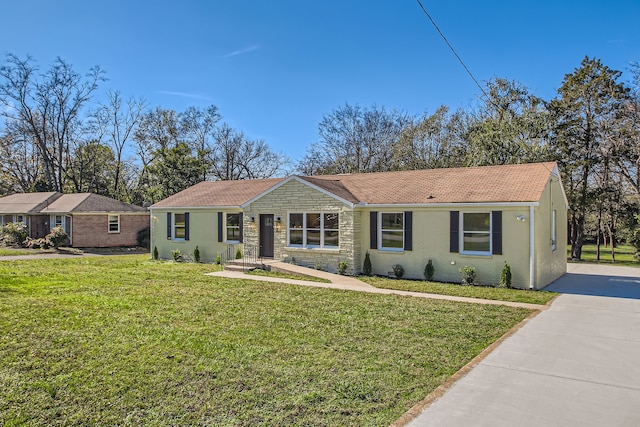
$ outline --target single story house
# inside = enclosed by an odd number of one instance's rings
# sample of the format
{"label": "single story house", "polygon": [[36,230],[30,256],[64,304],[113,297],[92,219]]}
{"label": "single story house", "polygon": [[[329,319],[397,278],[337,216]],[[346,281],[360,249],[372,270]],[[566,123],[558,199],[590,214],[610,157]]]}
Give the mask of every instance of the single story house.
{"label": "single story house", "polygon": [[41,192],[37,193],[18,193],[0,198],[0,226],[13,221],[26,223],[30,238],[41,238],[48,234],[53,227],[61,226],[69,236],[70,244],[75,247],[118,247],[137,246],[138,232],[150,226],[149,212],[144,208],[92,193],[63,194],[58,192]]}
{"label": "single story house", "polygon": [[528,164],[320,176],[290,176],[285,178],[236,181],[202,182],[151,206],[152,247],[156,247],[161,258],[170,258],[173,250],[191,254],[198,245],[202,260],[212,263],[219,254],[233,254],[238,248],[244,253],[293,262],[334,272],[339,264],[346,260],[350,274],[361,274],[366,251],[370,253],[373,274],[387,275],[395,264],[403,265],[405,278],[423,279],[426,263],[431,259],[435,269],[434,280],[456,282],[461,280],[460,269],[464,266],[476,267],[478,283],[497,284],[505,261],[511,268],[514,286],[539,290],[566,272],[566,223],[568,204],[555,162]]}

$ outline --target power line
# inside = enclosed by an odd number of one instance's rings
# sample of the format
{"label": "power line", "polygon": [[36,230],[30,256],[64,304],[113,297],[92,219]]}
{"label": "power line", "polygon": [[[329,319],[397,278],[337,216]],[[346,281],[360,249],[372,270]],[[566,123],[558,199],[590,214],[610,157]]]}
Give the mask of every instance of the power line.
{"label": "power line", "polygon": [[484,95],[488,98],[488,96],[484,89],[479,83],[473,74],[458,54],[446,37],[435,22],[434,20],[424,7],[420,0],[416,0],[419,5],[424,13],[428,18],[437,31],[450,49],[476,85]]}

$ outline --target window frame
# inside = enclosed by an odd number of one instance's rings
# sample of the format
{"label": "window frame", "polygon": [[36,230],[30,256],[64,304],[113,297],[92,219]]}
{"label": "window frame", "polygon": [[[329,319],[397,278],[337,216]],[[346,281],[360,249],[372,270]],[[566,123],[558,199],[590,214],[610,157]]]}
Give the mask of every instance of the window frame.
{"label": "window frame", "polygon": [[[242,228],[241,224],[242,222],[242,218],[243,212],[225,212],[224,215],[224,241],[227,243],[232,243],[236,244],[241,242]],[[228,225],[228,215],[238,215],[238,225]],[[229,229],[238,229],[238,239],[229,239]]]}
{"label": "window frame", "polygon": [[[120,233],[120,215],[118,214],[109,214],[107,215],[108,219],[107,224],[108,225],[107,229],[108,233],[112,234],[116,234]],[[113,225],[112,221],[112,217],[116,217],[116,230],[112,230],[112,225]]]}
{"label": "window frame", "polygon": [[[175,241],[186,241],[186,212],[179,213],[173,212],[172,213],[172,228],[171,226],[172,232],[172,240]],[[182,226],[177,226],[176,217],[178,215],[182,215],[183,217]],[[177,229],[180,228],[183,230],[183,237],[177,237]]]}
{"label": "window frame", "polygon": [[[395,212],[378,212],[378,250],[382,251],[401,252],[405,251],[405,240],[406,226],[405,211],[399,212],[393,211]],[[384,229],[383,226],[384,222],[383,219],[383,215],[402,215],[402,226],[401,230],[402,234],[402,237],[400,241],[401,245],[400,247],[389,247],[383,246],[384,239],[383,238],[384,233],[396,233],[400,230],[396,229]]]}
{"label": "window frame", "polygon": [[[338,250],[340,246],[340,213],[333,211],[292,211],[287,213],[287,248],[318,249]],[[325,228],[325,215],[337,215],[337,228]],[[326,232],[338,232],[337,245],[325,244]],[[319,215],[319,224],[318,228],[310,228],[308,225],[308,215]],[[298,232],[302,231],[302,244],[291,244],[291,238],[292,231]],[[308,244],[308,235],[310,231],[319,233],[319,244]],[[292,227],[291,215],[302,215],[302,227]]]}
{"label": "window frame", "polygon": [[[459,213],[460,217],[459,224],[459,253],[464,255],[485,256],[493,256],[493,215],[491,211],[480,211],[462,212]],[[470,250],[465,250],[465,234],[487,234],[489,243],[488,250],[484,251]],[[471,215],[474,214],[483,214],[488,216],[489,220],[489,230],[465,230],[465,215]]]}

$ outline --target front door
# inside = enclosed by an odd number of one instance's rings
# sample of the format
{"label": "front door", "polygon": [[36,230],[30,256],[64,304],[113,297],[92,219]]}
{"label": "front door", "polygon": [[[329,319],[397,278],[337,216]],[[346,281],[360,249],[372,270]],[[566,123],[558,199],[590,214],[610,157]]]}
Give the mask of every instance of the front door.
{"label": "front door", "polygon": [[274,254],[274,214],[261,214],[260,217],[260,256],[268,258],[273,258]]}

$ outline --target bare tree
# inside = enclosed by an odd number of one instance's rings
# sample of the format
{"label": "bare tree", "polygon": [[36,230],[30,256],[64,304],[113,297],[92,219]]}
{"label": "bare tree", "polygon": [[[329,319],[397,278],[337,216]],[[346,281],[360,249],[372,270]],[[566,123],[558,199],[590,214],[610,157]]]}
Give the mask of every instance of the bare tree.
{"label": "bare tree", "polygon": [[91,69],[85,78],[73,70],[70,64],[57,57],[53,64],[43,75],[36,76],[37,69],[30,56],[23,60],[12,54],[7,54],[7,63],[0,68],[0,103],[3,107],[1,113],[9,124],[18,122],[24,131],[28,132],[42,162],[46,183],[51,190],[63,191],[64,175],[71,156],[74,144],[80,142],[82,130],[80,119],[81,110],[97,89],[98,83],[104,79],[102,70],[97,66]]}

